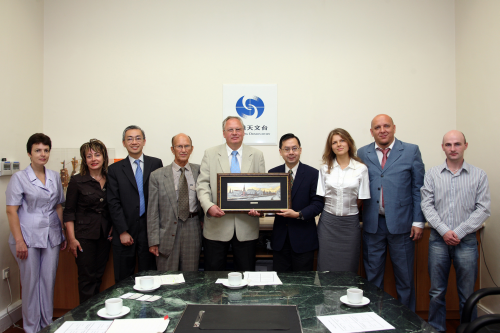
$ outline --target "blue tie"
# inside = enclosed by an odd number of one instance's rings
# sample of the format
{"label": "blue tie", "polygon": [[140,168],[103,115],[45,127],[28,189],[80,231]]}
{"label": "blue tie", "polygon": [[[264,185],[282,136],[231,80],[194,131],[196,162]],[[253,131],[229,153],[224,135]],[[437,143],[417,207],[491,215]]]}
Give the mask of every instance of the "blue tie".
{"label": "blue tie", "polygon": [[138,189],[140,200],[140,216],[144,215],[145,209],[145,204],[143,188],[143,174],[140,165],[140,160],[135,160],[135,162],[133,162],[137,164],[136,174],[135,172],[135,177]]}
{"label": "blue tie", "polygon": [[230,171],[232,173],[240,173],[240,168],[237,157],[238,151],[232,151],[232,157]]}

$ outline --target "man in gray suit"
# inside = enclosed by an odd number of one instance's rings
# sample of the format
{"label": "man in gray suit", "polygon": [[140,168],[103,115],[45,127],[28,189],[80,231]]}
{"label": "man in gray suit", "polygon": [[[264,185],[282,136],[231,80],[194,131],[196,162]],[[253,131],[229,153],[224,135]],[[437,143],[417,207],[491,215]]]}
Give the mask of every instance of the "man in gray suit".
{"label": "man in gray suit", "polygon": [[420,207],[421,197],[420,192],[423,182],[425,171],[418,145],[406,143],[395,138],[396,127],[391,117],[382,114],[375,117],[372,121],[370,130],[375,142],[358,149],[358,155],[368,167],[369,174],[371,199],[364,200],[362,213],[363,223],[363,258],[367,279],[378,287],[383,289],[386,253],[388,247],[393,265],[397,292],[399,301],[415,312],[415,295],[413,267],[414,263],[414,242],[422,237],[423,229],[425,220]]}
{"label": "man in gray suit", "polygon": [[256,244],[259,233],[259,213],[252,209],[248,214],[226,214],[216,205],[217,191],[217,173],[265,173],[266,171],[262,152],[249,146],[242,144],[245,133],[245,128],[241,118],[230,116],[224,120],[222,125],[223,133],[226,143],[206,150],[202,161],[196,189],[202,207],[206,216],[203,228],[205,271],[225,271],[226,259],[229,246],[232,245],[235,270],[240,271],[248,270],[253,271],[255,267]]}
{"label": "man in gray suit", "polygon": [[149,202],[147,220],[149,251],[156,256],[157,269],[161,271],[197,271],[201,246],[201,224],[203,213],[196,195],[196,183],[199,173],[199,165],[188,163],[191,154],[193,150],[192,142],[190,137],[182,133],[173,137],[171,150],[175,157],[173,163],[157,170],[150,175],[149,192]]}

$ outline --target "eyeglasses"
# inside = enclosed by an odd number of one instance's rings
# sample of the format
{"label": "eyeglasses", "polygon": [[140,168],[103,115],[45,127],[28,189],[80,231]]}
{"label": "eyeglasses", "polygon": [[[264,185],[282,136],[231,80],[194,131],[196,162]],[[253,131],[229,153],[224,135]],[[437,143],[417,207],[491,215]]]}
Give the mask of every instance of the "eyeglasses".
{"label": "eyeglasses", "polygon": [[243,132],[241,131],[244,129],[240,128],[231,129],[233,128],[225,130],[227,132],[232,133],[236,132],[237,133]]}
{"label": "eyeglasses", "polygon": [[299,147],[293,146],[295,147],[290,148],[286,147],[288,148],[280,149],[283,151],[287,153],[289,153],[291,151],[295,153],[296,152],[301,148]]}
{"label": "eyeglasses", "polygon": [[186,150],[188,150],[193,146],[189,145],[177,145],[173,147],[177,150],[182,150],[184,148]]}
{"label": "eyeglasses", "polygon": [[140,136],[136,136],[138,137],[133,138],[135,137],[128,137],[127,136],[126,141],[130,143],[135,141],[140,142],[144,141],[142,140],[144,139]]}

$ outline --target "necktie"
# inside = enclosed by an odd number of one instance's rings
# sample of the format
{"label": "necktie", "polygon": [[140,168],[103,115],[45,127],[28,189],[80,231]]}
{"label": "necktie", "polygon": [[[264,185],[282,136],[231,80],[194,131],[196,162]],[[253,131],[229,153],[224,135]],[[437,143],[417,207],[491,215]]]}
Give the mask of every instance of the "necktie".
{"label": "necktie", "polygon": [[179,219],[183,220],[181,221],[186,221],[189,216],[190,211],[189,208],[189,201],[188,186],[187,181],[185,175],[185,169],[183,166],[181,169],[181,174],[179,180],[178,203],[178,213]]}
{"label": "necktie", "polygon": [[[390,148],[387,148],[383,149],[377,148],[377,150],[381,151],[383,155],[382,162],[381,160],[381,165],[382,169],[384,169],[388,156],[389,150],[390,152]],[[383,194],[383,187],[381,187],[381,197],[382,207],[386,208],[385,207],[385,206]]]}
{"label": "necktie", "polygon": [[291,184],[292,188],[293,186],[294,178],[293,174],[293,170],[291,168],[288,173],[290,174]]}
{"label": "necktie", "polygon": [[238,151],[232,151],[232,157],[230,171],[232,173],[241,173],[240,168],[237,157]]}
{"label": "necktie", "polygon": [[144,215],[145,209],[145,204],[143,188],[143,174],[140,165],[140,160],[135,160],[134,162],[137,166],[135,177],[138,189],[140,200],[140,216]]}

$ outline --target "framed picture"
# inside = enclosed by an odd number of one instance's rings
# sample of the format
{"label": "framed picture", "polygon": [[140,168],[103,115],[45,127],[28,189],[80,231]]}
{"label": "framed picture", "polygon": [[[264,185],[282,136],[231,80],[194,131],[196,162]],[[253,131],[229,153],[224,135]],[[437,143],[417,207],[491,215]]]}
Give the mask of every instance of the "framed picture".
{"label": "framed picture", "polygon": [[283,209],[291,209],[291,190],[290,177],[288,173],[223,173],[218,174],[217,193],[217,204],[225,213],[238,213],[247,212],[254,208],[260,212],[276,213]]}

